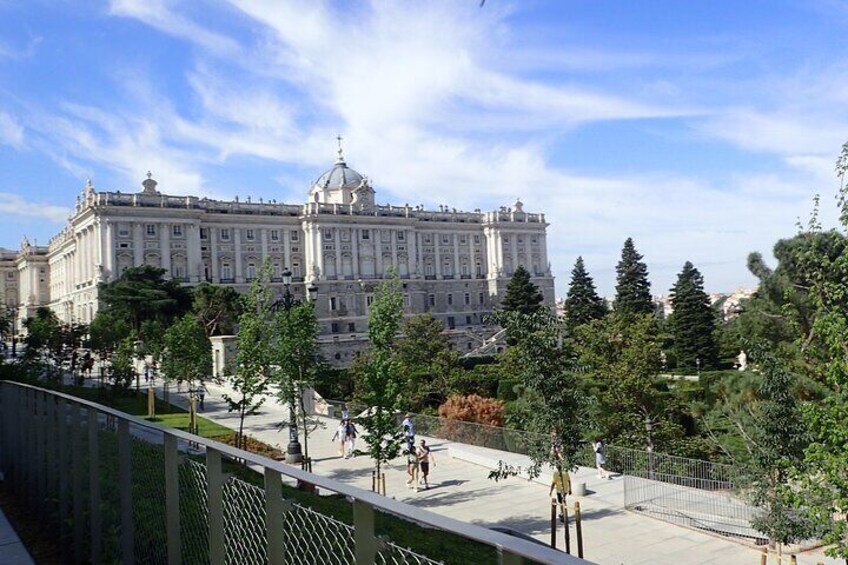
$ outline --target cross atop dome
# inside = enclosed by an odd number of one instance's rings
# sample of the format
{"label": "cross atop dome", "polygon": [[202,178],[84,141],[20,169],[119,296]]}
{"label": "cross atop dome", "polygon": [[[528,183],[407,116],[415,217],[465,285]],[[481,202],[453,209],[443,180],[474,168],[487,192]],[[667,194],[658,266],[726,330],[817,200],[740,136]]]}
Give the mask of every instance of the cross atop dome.
{"label": "cross atop dome", "polygon": [[343,155],[342,141],[343,139],[341,135],[339,135],[341,134],[337,135],[338,149],[337,151],[338,155],[337,163],[341,164],[345,163]]}

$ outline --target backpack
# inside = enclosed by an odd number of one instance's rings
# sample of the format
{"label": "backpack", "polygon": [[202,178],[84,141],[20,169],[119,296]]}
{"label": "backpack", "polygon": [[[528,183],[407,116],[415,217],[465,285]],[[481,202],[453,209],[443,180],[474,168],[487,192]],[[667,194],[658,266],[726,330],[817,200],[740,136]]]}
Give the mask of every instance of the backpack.
{"label": "backpack", "polygon": [[349,437],[356,437],[356,430],[353,424],[351,423],[350,423],[346,425],[345,430],[345,435]]}

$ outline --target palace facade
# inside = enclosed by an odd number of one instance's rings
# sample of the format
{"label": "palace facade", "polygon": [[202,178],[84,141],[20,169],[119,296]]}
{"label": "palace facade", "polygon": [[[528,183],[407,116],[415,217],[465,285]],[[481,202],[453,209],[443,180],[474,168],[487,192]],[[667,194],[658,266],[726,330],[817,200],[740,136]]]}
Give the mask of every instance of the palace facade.
{"label": "palace facade", "polygon": [[338,161],[311,186],[306,204],[285,204],[274,201],[228,201],[164,194],[149,173],[138,193],[99,191],[88,181],[65,228],[41,248],[24,240],[18,253],[0,249],[0,264],[5,304],[16,313],[16,328],[41,305],[49,306],[64,322],[91,322],[98,308],[97,283],[115,280],[126,268],[145,264],[163,268],[169,277],[192,286],[202,281],[231,286],[244,293],[267,258],[273,267],[273,284],[282,294],[282,274],[287,268],[292,274],[291,293],[304,300],[307,287],[318,288],[315,298],[324,352],[328,358],[344,364],[365,344],[368,311],[376,284],[393,270],[401,278],[407,313],[429,312],[442,321],[459,350],[475,350],[491,335],[483,325],[483,317],[497,305],[514,270],[521,264],[530,272],[549,306],[554,304],[554,285],[548,261],[545,214],[525,212],[521,202],[489,212],[464,212],[444,206],[429,211],[420,206],[377,205],[371,181],[348,166],[339,151]]}

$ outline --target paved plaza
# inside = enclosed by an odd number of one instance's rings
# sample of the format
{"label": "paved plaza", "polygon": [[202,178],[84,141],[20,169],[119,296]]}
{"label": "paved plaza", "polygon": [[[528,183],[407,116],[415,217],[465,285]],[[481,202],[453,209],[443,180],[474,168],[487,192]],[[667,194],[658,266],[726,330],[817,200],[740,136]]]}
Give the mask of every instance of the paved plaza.
{"label": "paved plaza", "polygon": [[[487,479],[488,473],[502,459],[513,464],[526,463],[523,456],[429,438],[436,464],[431,472],[431,489],[416,492],[406,487],[405,459],[399,458],[387,471],[387,495],[404,502],[457,519],[485,526],[507,526],[546,542],[550,541],[550,505],[547,485],[519,478],[513,478],[497,482]],[[587,484],[587,496],[579,498],[583,510],[584,558],[600,564],[669,564],[759,565],[760,552],[751,547],[627,511],[623,507],[623,479],[600,480],[593,469],[581,468],[571,475]],[[323,428],[310,434],[309,447],[314,472],[365,489],[371,489],[371,460],[364,456],[346,460],[338,456],[337,445],[331,441],[338,420],[322,418]],[[268,399],[258,414],[245,420],[246,433],[262,441],[285,450],[288,435],[286,429],[280,430],[279,423],[287,420],[287,410]],[[210,382],[202,415],[228,427],[237,428],[238,416],[227,411],[222,395],[228,389]],[[826,559],[819,550],[799,555],[798,564],[813,565],[819,562],[836,565],[837,561]],[[186,405],[185,393],[175,393],[172,386],[170,401]],[[558,534],[558,548],[563,546],[563,533],[561,525]]]}

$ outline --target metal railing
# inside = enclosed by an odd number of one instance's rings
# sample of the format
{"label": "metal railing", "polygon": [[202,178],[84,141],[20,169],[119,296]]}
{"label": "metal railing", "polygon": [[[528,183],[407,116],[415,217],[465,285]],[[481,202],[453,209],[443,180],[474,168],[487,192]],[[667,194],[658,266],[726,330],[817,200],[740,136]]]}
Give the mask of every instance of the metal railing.
{"label": "metal railing", "polygon": [[[9,491],[51,531],[55,531],[70,563],[264,563],[429,565],[437,561],[377,536],[374,517],[385,515],[411,522],[409,526],[443,530],[492,552],[492,562],[582,563],[586,562],[549,548],[436,514],[207,439],[161,426],[98,404],[53,391],[13,382],[0,381],[0,468]],[[346,522],[284,495],[283,483],[307,484],[343,497],[353,518]]]}

